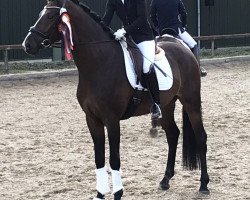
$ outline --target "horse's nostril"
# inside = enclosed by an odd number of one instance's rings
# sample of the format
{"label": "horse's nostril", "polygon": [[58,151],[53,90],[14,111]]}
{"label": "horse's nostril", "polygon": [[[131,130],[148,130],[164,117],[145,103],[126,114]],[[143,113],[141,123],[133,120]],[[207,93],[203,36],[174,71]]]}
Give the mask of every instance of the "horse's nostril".
{"label": "horse's nostril", "polygon": [[26,43],[26,50],[30,50],[31,49],[31,45],[28,43]]}

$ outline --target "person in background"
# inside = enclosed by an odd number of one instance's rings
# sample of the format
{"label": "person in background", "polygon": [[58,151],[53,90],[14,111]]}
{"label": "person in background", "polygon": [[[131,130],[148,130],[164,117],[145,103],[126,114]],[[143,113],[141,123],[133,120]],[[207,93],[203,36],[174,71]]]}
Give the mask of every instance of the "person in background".
{"label": "person in background", "polygon": [[159,89],[157,77],[154,68],[155,46],[155,42],[152,29],[148,19],[146,4],[146,0],[108,0],[106,5],[106,9],[102,20],[105,25],[109,26],[115,12],[123,24],[123,28],[117,30],[114,35],[117,40],[122,40],[125,35],[132,38],[141,52],[143,56],[143,73],[144,73],[148,89],[154,102],[151,109],[152,113],[151,115],[152,119],[156,119],[162,117],[160,106]]}
{"label": "person in background", "polygon": [[[150,18],[153,24],[158,31],[159,34],[162,35],[169,33],[175,36],[177,36],[185,42],[189,47],[195,56],[198,62],[199,62],[199,52],[197,43],[190,35],[186,30],[187,22],[187,13],[184,5],[182,1],[183,0],[152,0],[150,7]],[[208,74],[204,68],[200,66],[200,70],[202,78]]]}

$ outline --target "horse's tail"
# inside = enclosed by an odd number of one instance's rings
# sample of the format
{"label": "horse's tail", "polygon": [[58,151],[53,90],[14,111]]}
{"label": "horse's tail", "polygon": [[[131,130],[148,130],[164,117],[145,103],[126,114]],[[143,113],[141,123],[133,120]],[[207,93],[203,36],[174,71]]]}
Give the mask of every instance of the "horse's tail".
{"label": "horse's tail", "polygon": [[194,170],[198,168],[200,168],[200,158],[197,151],[197,146],[196,141],[195,134],[192,127],[189,117],[187,113],[183,107],[183,112],[182,110],[183,116],[183,158],[183,167],[190,170]]}

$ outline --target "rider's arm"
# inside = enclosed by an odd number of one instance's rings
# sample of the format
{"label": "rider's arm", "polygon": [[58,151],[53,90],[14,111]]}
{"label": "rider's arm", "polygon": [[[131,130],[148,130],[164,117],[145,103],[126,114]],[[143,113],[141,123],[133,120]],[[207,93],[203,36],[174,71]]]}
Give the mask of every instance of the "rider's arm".
{"label": "rider's arm", "polygon": [[113,17],[115,10],[115,8],[112,2],[112,0],[108,0],[107,5],[106,3],[106,8],[105,13],[102,19],[103,23],[107,26],[109,26]]}
{"label": "rider's arm", "polygon": [[136,32],[136,31],[144,26],[145,26],[145,22],[147,23],[146,7],[146,3],[145,0],[133,0],[136,1],[137,13],[137,19],[133,21],[134,22],[129,25],[123,28],[127,31],[125,32],[129,34]]}
{"label": "rider's arm", "polygon": [[185,27],[187,24],[187,13],[184,5],[182,1],[182,0],[179,1],[178,10],[179,12],[182,25],[182,27]]}
{"label": "rider's arm", "polygon": [[154,26],[154,27],[158,27],[158,25],[157,12],[155,2],[156,1],[152,0],[150,7],[150,18]]}

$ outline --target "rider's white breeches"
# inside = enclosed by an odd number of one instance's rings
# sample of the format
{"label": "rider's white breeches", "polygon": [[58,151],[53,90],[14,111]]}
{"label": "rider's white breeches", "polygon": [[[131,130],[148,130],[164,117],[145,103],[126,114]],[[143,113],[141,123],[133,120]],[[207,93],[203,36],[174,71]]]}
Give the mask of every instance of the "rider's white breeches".
{"label": "rider's white breeches", "polygon": [[178,34],[181,39],[190,47],[188,48],[194,48],[195,45],[197,45],[197,42],[191,37],[189,33],[185,31],[182,33],[181,32],[179,28],[179,34]]}
{"label": "rider's white breeches", "polygon": [[138,44],[137,45],[141,52],[143,56],[143,73],[148,73],[150,69],[151,64],[155,63],[154,62],[155,54],[155,41],[153,40],[149,40],[151,41],[144,41]]}

